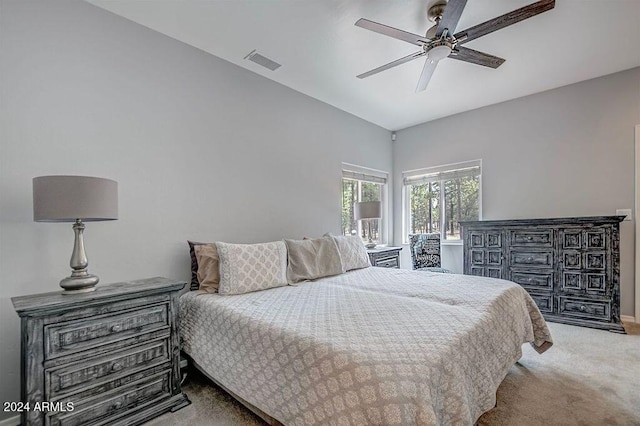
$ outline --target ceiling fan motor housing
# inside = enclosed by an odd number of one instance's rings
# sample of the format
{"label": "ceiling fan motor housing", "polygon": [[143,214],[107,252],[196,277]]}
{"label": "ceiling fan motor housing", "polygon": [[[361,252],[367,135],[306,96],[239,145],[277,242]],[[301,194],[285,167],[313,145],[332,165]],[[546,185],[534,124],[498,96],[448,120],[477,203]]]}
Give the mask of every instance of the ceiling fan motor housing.
{"label": "ceiling fan motor housing", "polygon": [[447,4],[447,0],[437,0],[430,5],[427,10],[427,16],[430,22],[435,22],[439,21],[444,13],[445,8]]}

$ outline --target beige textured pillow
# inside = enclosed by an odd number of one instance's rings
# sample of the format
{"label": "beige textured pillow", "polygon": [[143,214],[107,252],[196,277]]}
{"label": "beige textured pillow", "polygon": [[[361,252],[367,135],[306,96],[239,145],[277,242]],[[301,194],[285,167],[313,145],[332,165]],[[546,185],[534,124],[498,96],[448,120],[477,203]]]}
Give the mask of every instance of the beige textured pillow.
{"label": "beige textured pillow", "polygon": [[218,292],[220,278],[219,273],[219,258],[215,244],[194,245],[194,249],[198,265],[197,274],[197,278],[199,282],[199,290],[208,293],[214,293]]}
{"label": "beige textured pillow", "polygon": [[218,292],[222,294],[239,294],[287,285],[286,271],[287,267],[287,250],[284,241],[256,244],[232,244],[220,242],[216,242],[219,259],[220,281]]}
{"label": "beige textured pillow", "polygon": [[337,236],[330,234],[329,235],[334,239],[341,257],[344,271],[348,271],[352,270],[365,268],[371,266],[370,260],[365,247],[360,237],[356,235],[350,236]]}
{"label": "beige textured pillow", "polygon": [[341,257],[335,242],[329,235],[318,239],[291,240],[285,239],[288,255],[287,278],[289,283],[291,284],[306,280],[311,280],[327,276],[337,275],[343,272]]}

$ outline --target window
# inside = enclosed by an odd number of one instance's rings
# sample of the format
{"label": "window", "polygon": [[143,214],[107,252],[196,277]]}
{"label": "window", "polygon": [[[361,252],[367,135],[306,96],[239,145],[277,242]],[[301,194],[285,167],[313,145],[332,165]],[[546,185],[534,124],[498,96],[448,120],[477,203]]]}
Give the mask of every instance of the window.
{"label": "window", "polygon": [[443,240],[455,241],[461,239],[459,222],[467,220],[479,220],[481,216],[481,160],[411,171],[403,173],[404,197],[404,217],[405,239],[411,233],[423,233],[440,232]]}
{"label": "window", "polygon": [[[385,210],[386,186],[388,173],[343,163],[342,192],[342,231],[343,235],[359,235],[364,240],[368,240],[368,227],[369,223],[362,223],[365,221],[356,221],[354,218],[354,205],[356,202],[373,201],[381,201],[382,205],[383,217]],[[370,220],[372,238],[375,243],[382,243],[384,240],[384,235],[383,218]]]}

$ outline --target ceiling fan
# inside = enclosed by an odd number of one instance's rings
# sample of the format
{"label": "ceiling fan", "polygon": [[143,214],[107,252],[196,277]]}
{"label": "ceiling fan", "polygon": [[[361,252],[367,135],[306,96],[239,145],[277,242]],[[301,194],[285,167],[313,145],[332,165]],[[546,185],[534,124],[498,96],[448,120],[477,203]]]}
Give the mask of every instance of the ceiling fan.
{"label": "ceiling fan", "polygon": [[381,34],[419,46],[422,50],[391,62],[357,76],[362,79],[426,55],[425,63],[416,88],[416,93],[425,90],[439,61],[448,57],[492,68],[498,68],[506,59],[501,58],[461,46],[462,44],[554,8],[556,0],[542,0],[456,33],[455,30],[464,8],[468,0],[436,0],[428,9],[428,19],[436,24],[427,31],[425,37],[362,18],[357,21],[355,25]]}

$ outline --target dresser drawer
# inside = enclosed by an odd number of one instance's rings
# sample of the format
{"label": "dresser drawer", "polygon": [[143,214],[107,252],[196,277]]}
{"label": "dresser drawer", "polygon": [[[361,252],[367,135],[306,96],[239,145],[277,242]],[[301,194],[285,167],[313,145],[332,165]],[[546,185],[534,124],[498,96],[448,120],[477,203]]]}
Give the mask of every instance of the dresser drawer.
{"label": "dresser drawer", "polygon": [[586,319],[610,321],[611,319],[611,302],[607,301],[602,301],[583,298],[578,298],[562,296],[559,296],[558,310],[560,315],[563,315]]}
{"label": "dresser drawer", "polygon": [[519,250],[510,252],[510,265],[513,267],[542,268],[553,268],[553,253],[551,250],[545,251],[531,251]]}
{"label": "dresser drawer", "polygon": [[553,289],[554,276],[553,272],[540,272],[518,271],[511,271],[511,280],[519,284],[529,290],[552,291]]}
{"label": "dresser drawer", "polygon": [[540,247],[549,248],[553,246],[553,229],[536,229],[532,230],[510,230],[510,246],[535,247]]}
{"label": "dresser drawer", "polygon": [[95,380],[102,379],[109,379],[113,376],[122,376],[158,363],[168,362],[170,358],[168,338],[132,348],[105,356],[94,358],[82,363],[76,363],[62,368],[45,370],[46,387],[48,397],[55,397],[61,394],[72,392],[86,385],[93,385]]}
{"label": "dresser drawer", "polygon": [[554,310],[553,307],[553,293],[530,293],[531,298],[532,298],[538,307],[541,313],[546,314],[544,313],[552,314]]}
{"label": "dresser drawer", "polygon": [[150,332],[162,328],[169,328],[168,304],[163,303],[127,311],[114,315],[108,314],[45,326],[44,332],[45,340],[45,359],[49,359],[112,343],[138,334]]}
{"label": "dresser drawer", "polygon": [[94,398],[88,399],[75,403],[73,411],[54,414],[48,418],[48,424],[52,426],[71,426],[101,423],[106,420],[113,420],[126,415],[128,411],[133,410],[155,399],[166,397],[170,394],[171,369],[169,369],[158,374],[100,395]]}

